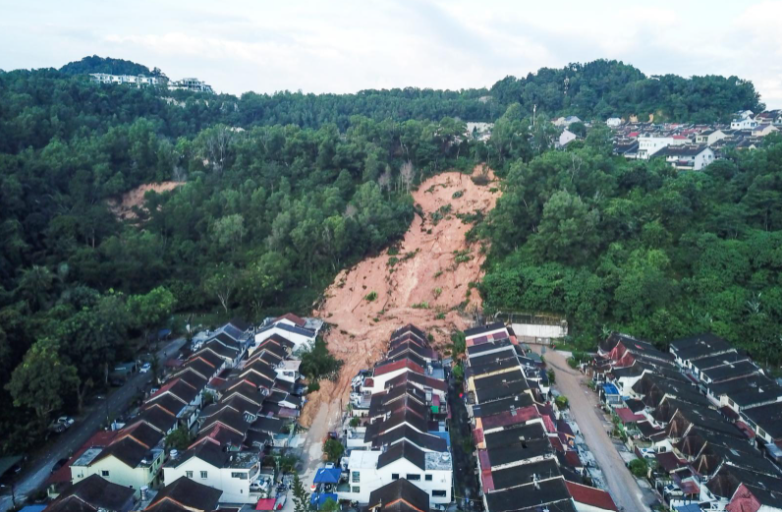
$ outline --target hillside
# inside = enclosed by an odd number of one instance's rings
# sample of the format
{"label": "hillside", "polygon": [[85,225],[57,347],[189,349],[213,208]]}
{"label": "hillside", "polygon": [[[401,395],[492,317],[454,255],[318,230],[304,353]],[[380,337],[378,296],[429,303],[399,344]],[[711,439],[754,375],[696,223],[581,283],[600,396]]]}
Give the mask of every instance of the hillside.
{"label": "hillside", "polygon": [[66,75],[80,75],[94,73],[102,73],[120,75],[151,75],[150,69],[143,65],[128,60],[109,58],[103,58],[96,55],[85,57],[79,61],[70,62],[59,69],[60,72]]}

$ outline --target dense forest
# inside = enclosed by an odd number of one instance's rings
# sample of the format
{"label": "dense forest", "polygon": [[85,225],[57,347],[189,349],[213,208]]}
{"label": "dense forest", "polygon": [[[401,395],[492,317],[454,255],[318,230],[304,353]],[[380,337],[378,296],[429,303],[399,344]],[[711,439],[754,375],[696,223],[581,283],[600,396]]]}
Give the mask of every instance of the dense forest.
{"label": "dense forest", "polygon": [[[337,271],[403,235],[414,215],[409,190],[424,177],[450,167],[467,168],[475,158],[476,144],[463,137],[465,123],[449,118],[433,121],[377,121],[354,115],[343,132],[331,123],[314,130],[293,125],[258,126],[245,130],[216,123],[202,129],[199,119],[187,119],[183,109],[167,106],[149,91],[120,86],[104,87],[43,72],[13,72],[1,76],[0,234],[0,380],[5,386],[0,394],[3,446],[18,449],[32,443],[55,411],[78,409],[91,391],[105,387],[111,365],[133,356],[126,340],[151,333],[177,311],[220,310],[254,319],[289,308],[306,310]],[[146,207],[138,210],[136,218],[120,222],[107,203],[138,184],[171,179],[184,183],[174,193],[148,193]]]}
{"label": "dense forest", "polygon": [[550,312],[564,315],[569,321],[572,341],[591,349],[599,338],[611,331],[626,332],[664,346],[667,341],[693,333],[711,331],[747,350],[760,362],[782,364],[782,182],[782,137],[768,136],[762,149],[749,152],[736,152],[698,172],[678,172],[661,159],[630,161],[612,155],[603,130],[593,130],[584,141],[568,145],[568,151],[550,151],[526,161],[516,159],[508,165],[501,199],[481,229],[492,241],[491,261],[481,288],[488,310]]}
{"label": "dense forest", "polygon": [[[297,93],[216,95],[92,84],[83,72],[142,73],[133,63],[92,57],[64,68],[0,73],[0,425],[2,451],[25,449],[38,439],[53,413],[78,410],[90,394],[105,387],[111,365],[134,356],[127,339],[142,339],[167,322],[172,313],[211,310],[253,318],[290,308],[304,311],[339,270],[402,236],[414,215],[409,190],[426,177],[448,168],[470,169],[475,162],[489,161],[504,178],[505,194],[496,211],[475,233],[492,238],[491,269],[482,288],[488,307],[548,310],[568,314],[577,339],[587,343],[604,328],[622,328],[660,341],[702,325],[754,348],[773,341],[779,319],[776,258],[779,208],[776,146],[720,163],[700,175],[678,175],[660,163],[628,163],[611,156],[604,129],[592,129],[584,147],[562,152],[549,151],[555,132],[547,117],[572,113],[585,118],[651,111],[676,119],[727,118],[734,110],[760,107],[752,84],[716,77],[659,80],[677,91],[675,102],[637,70],[616,62],[601,61],[499,82],[490,90],[447,91],[404,89],[329,96]],[[170,180],[182,183],[174,192],[150,193],[133,219],[119,220],[108,203],[141,184]],[[465,121],[496,121],[491,139],[485,145],[465,136]]]}

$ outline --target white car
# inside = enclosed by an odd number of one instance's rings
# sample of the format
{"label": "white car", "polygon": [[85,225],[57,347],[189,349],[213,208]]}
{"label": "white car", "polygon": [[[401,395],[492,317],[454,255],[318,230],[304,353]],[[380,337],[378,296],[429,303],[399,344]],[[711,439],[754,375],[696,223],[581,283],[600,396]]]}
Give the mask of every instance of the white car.
{"label": "white car", "polygon": [[140,373],[146,373],[150,371],[151,369],[151,363],[147,362],[140,367]]}
{"label": "white car", "polygon": [[57,433],[62,433],[73,425],[75,421],[74,419],[67,416],[61,416],[51,424],[50,429]]}
{"label": "white car", "polygon": [[66,428],[71,426],[73,425],[75,421],[73,418],[66,416],[62,416],[57,419],[57,423],[66,426]]}

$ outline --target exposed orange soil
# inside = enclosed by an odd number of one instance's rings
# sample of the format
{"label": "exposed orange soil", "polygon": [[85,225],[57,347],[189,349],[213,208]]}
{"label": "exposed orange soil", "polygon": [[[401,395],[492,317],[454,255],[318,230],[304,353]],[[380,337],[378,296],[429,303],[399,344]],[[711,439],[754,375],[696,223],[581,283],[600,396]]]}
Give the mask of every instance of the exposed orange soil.
{"label": "exposed orange soil", "polygon": [[184,184],[184,182],[165,181],[165,182],[142,185],[124,194],[120,200],[110,200],[108,204],[110,209],[114,215],[121,219],[135,219],[137,215],[133,208],[144,208],[144,196],[148,191],[153,190],[158,193],[170,191]]}
{"label": "exposed orange soil", "polygon": [[[462,222],[455,214],[470,214],[478,210],[485,213],[493,208],[499,193],[490,191],[494,184],[478,186],[466,174],[447,172],[428,179],[411,195],[424,213],[424,217],[416,215],[399,247],[398,262],[390,267],[388,249],[377,257],[367,258],[352,268],[342,271],[325,293],[325,300],[312,314],[333,325],[326,337],[331,352],[345,362],[336,383],[323,381],[319,392],[310,395],[301,418],[302,425],[309,426],[322,403],[331,408],[347,404],[351,380],[361,368],[369,368],[380,359],[386,349],[390,334],[397,328],[407,323],[413,323],[434,336],[435,344],[448,342],[451,330],[468,328],[471,313],[480,309],[482,299],[474,288],[467,297],[470,282],[479,282],[483,275],[481,267],[485,260],[479,243],[468,244],[464,235],[474,224]],[[450,203],[452,211],[435,224],[432,220],[431,214]],[[470,260],[456,264],[456,251],[463,255],[467,250]],[[365,298],[373,291],[378,296],[372,302]],[[428,308],[412,308],[414,304],[428,303]],[[484,170],[480,165],[473,171],[477,175]],[[456,191],[462,191],[462,197],[452,198]],[[494,174],[487,169],[489,179],[494,181]],[[405,260],[406,253],[414,255]]]}

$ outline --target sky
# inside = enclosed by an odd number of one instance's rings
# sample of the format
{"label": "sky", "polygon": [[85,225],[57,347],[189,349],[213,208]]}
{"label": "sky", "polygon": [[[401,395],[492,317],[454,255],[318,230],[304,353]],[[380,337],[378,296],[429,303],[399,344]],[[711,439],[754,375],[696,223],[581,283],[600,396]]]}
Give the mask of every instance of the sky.
{"label": "sky", "polygon": [[227,93],[290,91],[347,93],[369,88],[418,87],[458,89],[489,86],[508,75],[523,76],[542,67],[556,67],[603,58],[622,60],[649,75],[671,73],[687,76],[712,74],[733,75],[753,81],[768,108],[782,108],[782,0],[769,1],[683,0],[674,1],[544,0],[304,0],[136,1],[126,2],[83,0],[0,0],[0,69],[58,67],[88,55],[126,59],[162,69],[171,79],[194,76]]}

